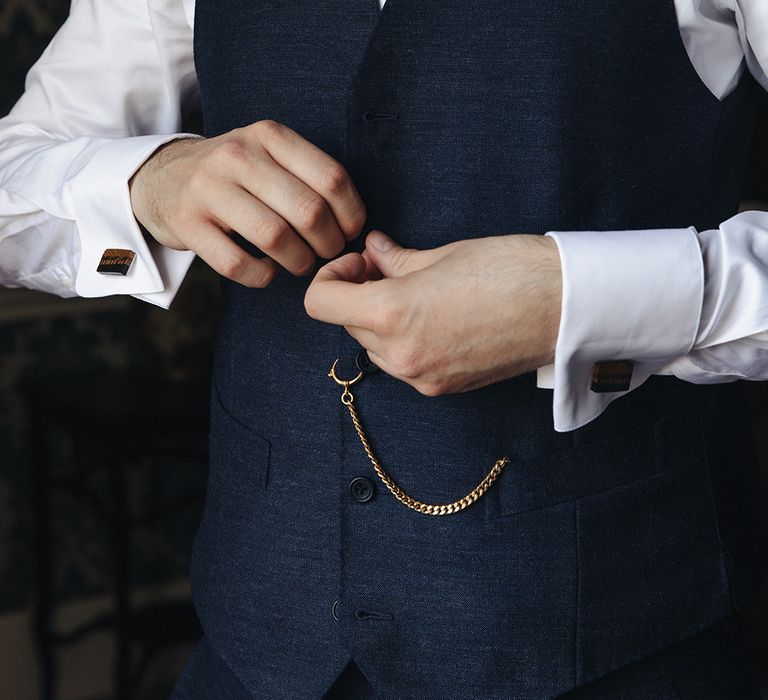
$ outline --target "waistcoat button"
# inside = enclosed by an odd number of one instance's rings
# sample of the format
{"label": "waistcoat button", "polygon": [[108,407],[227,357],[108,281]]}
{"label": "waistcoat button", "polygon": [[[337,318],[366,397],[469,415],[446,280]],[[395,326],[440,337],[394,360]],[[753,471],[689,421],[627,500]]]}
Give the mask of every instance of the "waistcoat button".
{"label": "waistcoat button", "polygon": [[362,477],[356,477],[349,483],[349,491],[353,499],[360,503],[364,503],[370,501],[374,494],[374,488],[373,484],[369,479]]}
{"label": "waistcoat button", "polygon": [[355,361],[357,369],[367,374],[371,374],[380,371],[380,368],[371,361],[366,350],[364,349],[357,354]]}

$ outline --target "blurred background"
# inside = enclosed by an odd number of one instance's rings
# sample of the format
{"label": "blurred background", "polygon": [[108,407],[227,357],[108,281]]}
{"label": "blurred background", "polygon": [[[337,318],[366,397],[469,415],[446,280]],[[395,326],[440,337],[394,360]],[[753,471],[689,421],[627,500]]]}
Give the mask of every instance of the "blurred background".
{"label": "blurred background", "polygon": [[[165,699],[201,631],[189,595],[187,572],[192,542],[201,515],[207,466],[208,384],[218,280],[206,266],[196,261],[170,312],[130,298],[63,299],[26,290],[0,289],[0,700]],[[23,91],[25,74],[68,14],[69,0],[0,0],[0,116],[5,115]],[[183,130],[200,132],[200,113],[187,115]]]}
{"label": "blurred background", "polygon": [[[25,290],[0,289],[0,700],[52,699],[73,700],[165,698],[200,632],[189,596],[187,570],[192,541],[201,515],[206,473],[207,397],[218,282],[206,266],[196,261],[170,312],[130,298],[62,299]],[[68,0],[0,0],[0,117],[7,113],[23,90],[24,76],[68,13]],[[768,102],[765,98],[756,136],[744,208],[768,204]],[[768,383],[750,385],[755,435],[761,450],[768,485]],[[768,589],[764,604],[751,613],[756,652],[768,670]],[[199,114],[189,114],[183,130],[200,132]]]}

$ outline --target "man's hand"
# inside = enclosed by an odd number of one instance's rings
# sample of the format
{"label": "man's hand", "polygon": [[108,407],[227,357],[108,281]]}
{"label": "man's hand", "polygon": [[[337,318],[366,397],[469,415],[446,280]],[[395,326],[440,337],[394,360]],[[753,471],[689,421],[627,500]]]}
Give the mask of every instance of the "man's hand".
{"label": "man's hand", "polygon": [[319,270],[305,295],[305,307],[311,318],[343,326],[367,351],[371,360],[387,373],[408,383],[427,396],[472,390],[535,369],[552,361],[559,325],[562,287],[559,255],[554,240],[539,235],[509,235],[460,241],[430,250],[405,249],[380,231],[369,233],[364,254],[350,253],[328,263]]}
{"label": "man's hand", "polygon": [[[250,287],[267,286],[276,273],[278,263],[295,275],[306,275],[314,269],[316,256],[331,259],[343,249],[345,242],[359,236],[366,217],[364,205],[347,172],[341,164],[287,126],[271,120],[263,120],[214,138],[174,140],[160,147],[136,172],[129,183],[133,210],[137,219],[158,242],[171,248],[192,250],[223,276]],[[229,237],[236,231],[269,257],[257,258],[248,254]]]}

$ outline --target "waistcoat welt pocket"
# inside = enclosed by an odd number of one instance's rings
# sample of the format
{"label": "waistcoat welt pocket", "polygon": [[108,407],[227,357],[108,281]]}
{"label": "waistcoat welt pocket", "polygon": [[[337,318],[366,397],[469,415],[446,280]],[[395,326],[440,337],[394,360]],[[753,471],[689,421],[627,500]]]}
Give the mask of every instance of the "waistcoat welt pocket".
{"label": "waistcoat welt pocket", "polygon": [[664,467],[664,430],[662,421],[646,423],[629,431],[606,439],[527,459],[512,461],[485,496],[485,510],[480,512],[486,520],[532,511],[574,500],[603,491],[613,489],[660,472]]}
{"label": "waistcoat welt pocket", "polygon": [[207,639],[226,650],[235,637],[233,619],[242,625],[250,608],[245,601],[256,594],[249,587],[256,574],[265,564],[267,557],[254,528],[263,517],[270,460],[270,442],[250,429],[228,411],[214,386],[211,397],[211,407],[209,473],[202,521],[196,535],[190,561],[190,584],[195,605]]}
{"label": "waistcoat welt pocket", "polygon": [[237,489],[241,495],[265,489],[268,485],[271,444],[268,439],[256,432],[233,415],[224,405],[218,391],[214,385],[212,392],[211,405],[211,419],[209,439],[210,464],[209,469],[209,492],[216,487],[216,481],[220,481],[223,489],[234,493],[233,489]]}

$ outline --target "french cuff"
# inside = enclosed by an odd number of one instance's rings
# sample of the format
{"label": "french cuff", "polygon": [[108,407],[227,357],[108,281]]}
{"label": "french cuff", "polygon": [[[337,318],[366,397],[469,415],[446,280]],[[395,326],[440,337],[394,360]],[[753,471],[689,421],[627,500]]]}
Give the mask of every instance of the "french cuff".
{"label": "french cuff", "polygon": [[195,253],[187,250],[179,251],[163,246],[155,241],[150,241],[149,248],[164,285],[163,291],[153,293],[133,294],[135,298],[158,306],[165,309],[169,309],[188,270],[195,257]]}
{"label": "french cuff", "polygon": [[[164,279],[160,267],[166,263],[164,255],[150,249],[133,214],[128,183],[133,174],[159,146],[179,137],[200,138],[198,134],[174,133],[172,134],[129,137],[105,142],[93,155],[86,166],[67,182],[64,195],[68,198],[75,214],[81,249],[75,284],[75,290],[80,297],[98,297],[116,294],[129,295],[151,295],[165,292],[167,284],[176,279],[173,274]],[[97,271],[105,251],[111,249],[133,252],[135,256],[125,274],[104,274]],[[166,266],[176,272],[184,266]],[[189,258],[184,271],[189,267],[191,253],[181,258]]]}
{"label": "french cuff", "polygon": [[[686,354],[691,350],[697,334],[702,305],[704,276],[702,256],[695,228],[666,229],[601,232],[548,232],[558,245],[563,275],[562,309],[554,363],[538,370],[537,385],[553,387],[553,417],[555,431],[562,432],[577,429],[598,417],[612,401],[632,391],[672,359]],[[617,390],[597,392],[594,378],[606,367],[613,371],[622,367],[631,369],[631,378],[625,375],[616,385]],[[612,361],[621,361],[623,365],[606,365]]]}

